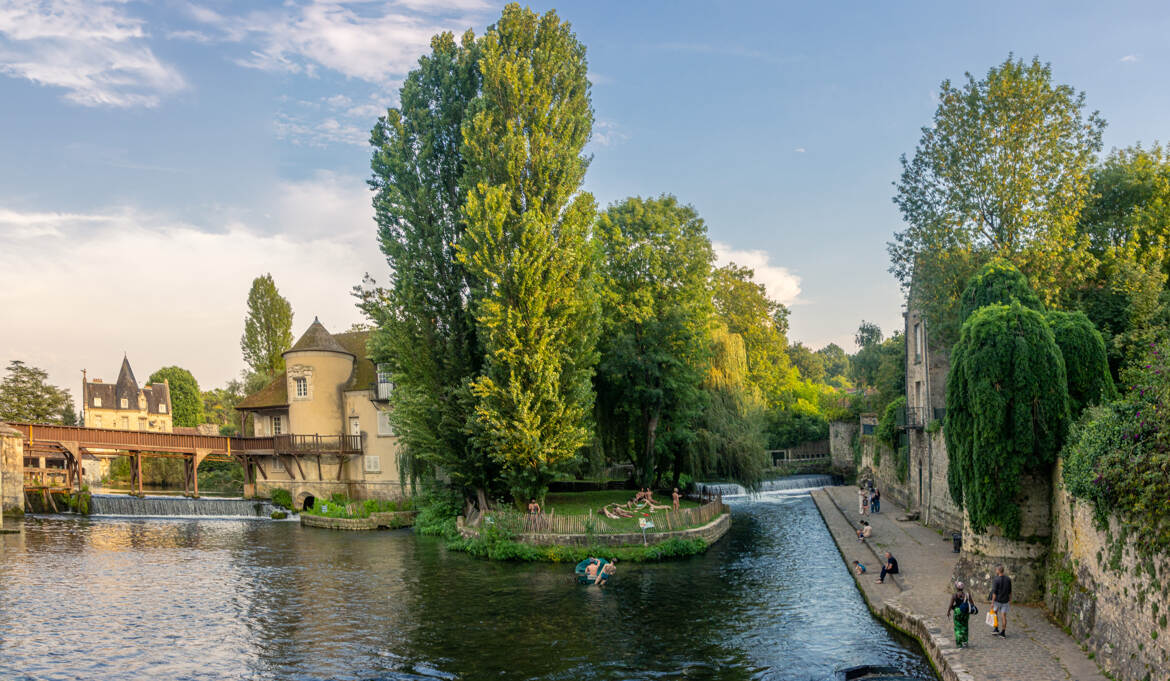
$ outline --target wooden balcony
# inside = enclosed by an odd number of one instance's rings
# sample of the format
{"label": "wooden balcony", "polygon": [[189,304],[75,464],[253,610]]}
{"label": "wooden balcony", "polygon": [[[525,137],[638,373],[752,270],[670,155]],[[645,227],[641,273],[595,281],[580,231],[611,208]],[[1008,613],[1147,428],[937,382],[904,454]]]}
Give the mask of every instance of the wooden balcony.
{"label": "wooden balcony", "polygon": [[335,454],[346,455],[360,454],[364,452],[362,436],[358,435],[316,435],[272,435],[274,453],[285,455],[299,455]]}

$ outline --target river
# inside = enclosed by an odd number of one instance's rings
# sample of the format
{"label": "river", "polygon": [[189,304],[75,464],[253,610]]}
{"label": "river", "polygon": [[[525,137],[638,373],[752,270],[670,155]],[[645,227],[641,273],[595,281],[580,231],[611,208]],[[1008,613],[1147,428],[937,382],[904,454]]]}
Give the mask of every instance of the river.
{"label": "river", "polygon": [[5,526],[23,525],[23,533],[0,536],[0,679],[469,679],[773,679],[821,681],[842,665],[890,664],[926,678],[935,678],[917,645],[870,617],[810,497],[768,495],[733,501],[733,530],[702,557],[656,565],[622,565],[610,588],[578,587],[570,579],[571,566],[491,563],[446,550],[440,541],[403,531],[351,533],[304,528],[290,521],[32,517]]}

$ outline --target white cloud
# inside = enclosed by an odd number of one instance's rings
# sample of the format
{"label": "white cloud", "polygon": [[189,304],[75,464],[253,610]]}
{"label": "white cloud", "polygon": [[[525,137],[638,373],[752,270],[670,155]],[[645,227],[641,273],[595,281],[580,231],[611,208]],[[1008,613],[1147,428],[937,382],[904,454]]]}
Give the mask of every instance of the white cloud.
{"label": "white cloud", "polygon": [[369,194],[362,178],[320,172],[304,180],[281,183],[256,207],[265,217],[216,225],[214,232],[173,217],[125,207],[73,214],[0,209],[0,328],[21,332],[0,334],[0,363],[19,358],[48,370],[54,383],[75,387],[83,367],[99,378],[113,379],[123,351],[127,352],[140,378],[168,363],[189,367],[205,388],[221,385],[243,367],[239,349],[246,295],[252,278],[269,271],[294,308],[294,334],[299,334],[316,314],[334,332],[361,320],[349,292],[366,271],[382,276],[387,266],[376,244]]}
{"label": "white cloud", "polygon": [[85,106],[136,107],[155,107],[163,96],[182,90],[187,85],[177,69],[159,60],[145,43],[146,34],[142,20],[126,14],[124,2],[69,0],[10,0],[0,6],[0,72],[47,86],[64,88],[66,100]]}
{"label": "white cloud", "polygon": [[596,120],[593,125],[591,141],[599,146],[607,147],[619,144],[629,139],[629,135],[621,129],[617,123],[605,120]]}
{"label": "white cloud", "polygon": [[331,117],[315,121],[310,121],[304,118],[280,113],[273,124],[277,137],[298,144],[322,148],[332,144],[339,143],[365,147],[368,143],[370,131]]}
{"label": "white cloud", "polygon": [[1121,58],[1119,62],[1127,63],[1131,63],[1136,62],[1140,59],[1137,55],[1133,54],[1129,54]]}
{"label": "white cloud", "polygon": [[771,264],[771,257],[765,250],[740,250],[720,242],[713,242],[717,263],[723,265],[731,263],[754,270],[754,281],[764,286],[770,298],[785,305],[792,305],[800,302],[799,296],[801,292],[801,278],[784,267]]}
{"label": "white cloud", "polygon": [[792,150],[796,153],[802,153],[800,154],[806,153],[806,149],[802,147],[797,147]]}
{"label": "white cloud", "polygon": [[194,19],[219,31],[221,39],[231,42],[247,42],[253,46],[248,55],[238,60],[241,65],[268,71],[298,73],[313,76],[322,68],[368,82],[383,84],[405,75],[417,62],[419,55],[427,51],[432,36],[447,29],[459,33],[480,22],[476,12],[489,6],[480,0],[402,0],[373,9],[370,3],[339,0],[311,0],[307,2],[286,2],[280,9],[256,12],[242,16],[226,16],[206,8],[195,6],[190,11]]}

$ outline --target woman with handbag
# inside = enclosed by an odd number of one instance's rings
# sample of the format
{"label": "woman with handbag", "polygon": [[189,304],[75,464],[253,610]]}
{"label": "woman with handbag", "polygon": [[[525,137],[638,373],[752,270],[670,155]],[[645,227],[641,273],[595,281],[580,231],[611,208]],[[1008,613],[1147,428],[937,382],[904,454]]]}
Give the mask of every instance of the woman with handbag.
{"label": "woman with handbag", "polygon": [[965,592],[963,582],[955,582],[955,591],[952,595],[947,613],[953,620],[955,640],[958,648],[968,647],[969,621],[971,614],[977,614],[978,610],[968,593]]}

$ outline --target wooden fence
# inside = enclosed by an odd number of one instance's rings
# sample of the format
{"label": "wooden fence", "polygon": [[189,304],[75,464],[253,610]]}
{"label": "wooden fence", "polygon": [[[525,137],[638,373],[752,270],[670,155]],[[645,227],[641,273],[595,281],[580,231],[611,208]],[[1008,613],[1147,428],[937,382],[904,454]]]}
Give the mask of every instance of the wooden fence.
{"label": "wooden fence", "polygon": [[[562,516],[556,514],[554,510],[547,514],[523,516],[523,533],[554,534],[621,534],[640,531],[635,519],[642,516],[634,516],[632,527],[630,522],[611,519],[602,514]],[[728,507],[719,498],[697,507],[664,511],[651,514],[648,518],[655,526],[646,530],[647,533],[674,531],[706,525],[724,512],[729,512]]]}

